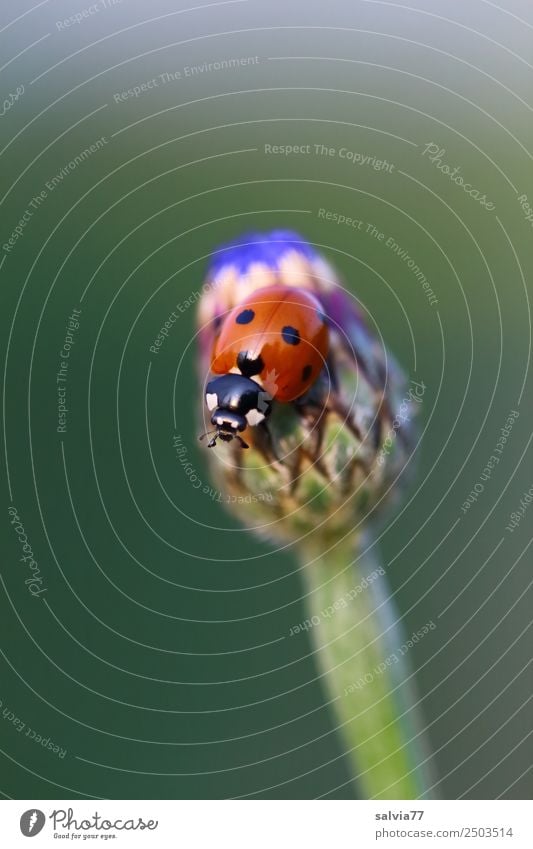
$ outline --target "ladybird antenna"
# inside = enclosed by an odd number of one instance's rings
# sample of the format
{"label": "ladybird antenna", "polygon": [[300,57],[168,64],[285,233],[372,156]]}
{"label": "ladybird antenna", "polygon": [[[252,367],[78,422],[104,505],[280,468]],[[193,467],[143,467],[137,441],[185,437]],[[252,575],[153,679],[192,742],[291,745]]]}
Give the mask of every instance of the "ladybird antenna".
{"label": "ladybird antenna", "polygon": [[217,432],[217,429],[213,429],[215,430],[207,431],[199,436],[199,441],[201,441],[207,436]]}
{"label": "ladybird antenna", "polygon": [[[206,436],[210,436],[211,434],[215,434],[206,445],[210,448],[215,446],[218,438],[220,437],[220,432],[219,428],[215,428],[214,430],[206,432],[199,436],[199,441],[203,440]],[[250,447],[238,433],[234,433],[233,438],[237,439],[243,449],[247,449]]]}

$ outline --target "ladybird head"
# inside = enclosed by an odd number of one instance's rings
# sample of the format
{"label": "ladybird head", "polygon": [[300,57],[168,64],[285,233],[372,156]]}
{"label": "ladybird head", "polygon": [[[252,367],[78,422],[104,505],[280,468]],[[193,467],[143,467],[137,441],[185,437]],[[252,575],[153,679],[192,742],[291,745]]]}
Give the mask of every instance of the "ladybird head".
{"label": "ladybird head", "polygon": [[[239,434],[249,426],[255,426],[264,421],[270,413],[273,398],[255,381],[241,374],[230,373],[211,380],[207,385],[205,395],[206,404],[211,413],[211,423],[215,426],[214,435],[208,443],[208,447],[215,447],[217,439],[227,442],[237,438],[243,448],[249,447]],[[202,434],[201,439],[208,434]]]}

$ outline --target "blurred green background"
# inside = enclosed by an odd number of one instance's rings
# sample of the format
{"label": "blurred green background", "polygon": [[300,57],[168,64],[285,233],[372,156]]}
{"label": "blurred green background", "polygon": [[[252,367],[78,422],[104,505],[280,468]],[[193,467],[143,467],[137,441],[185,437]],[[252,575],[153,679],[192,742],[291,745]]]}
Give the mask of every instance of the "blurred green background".
{"label": "blurred green background", "polygon": [[[192,487],[172,445],[179,433],[197,478],[208,485],[203,449],[197,442],[200,391],[195,370],[195,306],[210,252],[246,229],[293,228],[324,250],[410,377],[425,382],[424,433],[417,450],[419,473],[402,512],[377,525],[382,555],[408,634],[432,619],[438,626],[411,651],[444,797],[521,798],[531,796],[531,641],[530,548],[531,510],[512,534],[505,527],[531,484],[530,283],[533,268],[532,229],[517,198],[525,193],[533,206],[531,93],[533,17],[527,3],[426,4],[417,11],[394,3],[332,2],[321,10],[303,2],[229,2],[192,10],[179,1],[101,3],[84,17],[84,4],[50,1],[33,10],[27,0],[2,11],[2,96],[25,89],[1,117],[2,246],[29,209],[22,235],[0,255],[2,356],[5,373],[2,552],[0,790],[10,798],[206,798],[250,795],[261,798],[353,797],[333,718],[326,708],[307,635],[287,636],[305,614],[292,552],[273,550],[244,531],[214,495]],[[60,354],[73,308],[81,311],[68,362],[66,433],[57,433]],[[460,508],[481,475],[512,409],[520,412],[499,462],[475,504],[464,514]],[[7,510],[17,508],[47,590],[33,598],[24,582],[29,574]],[[481,207],[422,153],[430,142],[445,151],[440,158],[494,203],[494,210]],[[431,305],[411,269],[385,243],[390,236],[428,278],[439,304]],[[341,148],[391,163],[382,171],[342,158]],[[156,355],[149,348],[177,304],[180,315]],[[363,221],[360,230],[320,218],[320,208]],[[248,57],[248,64],[187,74],[186,68]],[[310,153],[265,154],[265,145],[310,145]],[[28,728],[67,751],[63,757],[37,743]],[[106,140],[72,169],[68,164],[102,136]],[[333,156],[315,155],[315,144],[335,149]],[[137,95],[119,95],[156,79]],[[76,13],[82,17],[67,27],[57,25]],[[369,223],[386,235],[381,241],[370,234]],[[66,168],[53,191],[45,184]]]}

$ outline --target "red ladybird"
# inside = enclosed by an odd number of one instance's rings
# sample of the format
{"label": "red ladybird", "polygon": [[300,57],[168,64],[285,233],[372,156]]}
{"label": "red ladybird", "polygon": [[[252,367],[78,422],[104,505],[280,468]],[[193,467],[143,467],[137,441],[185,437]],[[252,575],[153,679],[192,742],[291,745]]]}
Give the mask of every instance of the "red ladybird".
{"label": "red ladybird", "polygon": [[219,376],[209,382],[206,389],[206,403],[212,413],[211,422],[216,428],[215,435],[208,444],[211,448],[219,437],[226,442],[238,437],[243,447],[248,447],[239,435],[246,427],[260,424],[269,416],[273,399],[285,403],[295,400],[307,392],[324,367],[329,345],[328,327],[319,301],[308,291],[275,284],[255,291],[230,312],[224,320],[214,347],[211,368]]}

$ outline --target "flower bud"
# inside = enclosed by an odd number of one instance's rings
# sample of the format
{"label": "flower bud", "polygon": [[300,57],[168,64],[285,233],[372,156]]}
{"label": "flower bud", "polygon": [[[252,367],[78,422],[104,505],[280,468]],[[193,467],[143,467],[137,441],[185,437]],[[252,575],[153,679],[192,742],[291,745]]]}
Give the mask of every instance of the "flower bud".
{"label": "flower bud", "polygon": [[[244,451],[238,441],[221,442],[206,455],[216,487],[236,496],[271,494],[269,499],[252,498],[244,508],[237,498],[239,519],[277,540],[296,542],[312,532],[319,532],[324,541],[335,540],[356,529],[398,490],[415,443],[415,420],[426,386],[417,380],[410,387],[399,367],[369,326],[356,302],[328,261],[301,237],[289,231],[274,231],[266,234],[251,233],[217,250],[209,268],[198,312],[201,377],[203,387],[209,381],[213,346],[227,314],[253,292],[278,284],[311,292],[320,303],[329,329],[329,352],[325,366],[309,392],[290,403],[275,402],[275,373],[269,372],[274,400],[266,428],[248,427],[242,436],[251,449]],[[206,426],[210,423],[204,407],[203,419]]]}

